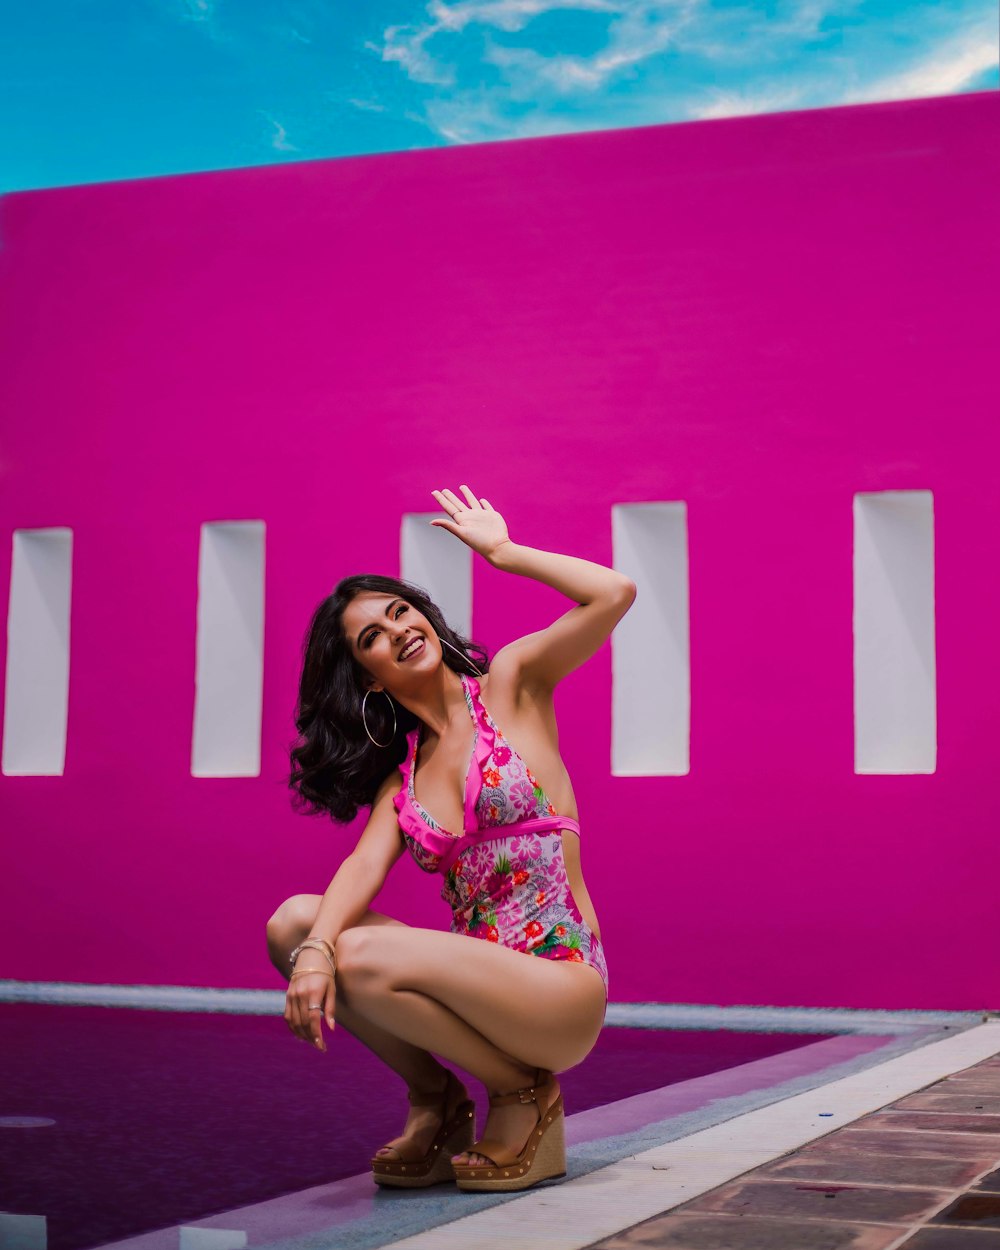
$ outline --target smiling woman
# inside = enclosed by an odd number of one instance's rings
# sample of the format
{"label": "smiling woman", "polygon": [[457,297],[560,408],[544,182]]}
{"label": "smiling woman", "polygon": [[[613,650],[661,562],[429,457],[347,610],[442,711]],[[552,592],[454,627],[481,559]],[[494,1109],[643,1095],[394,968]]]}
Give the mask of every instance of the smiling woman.
{"label": "smiling woman", "polygon": [[[556,1073],[578,1064],[592,1049],[604,1022],[608,976],[598,923],[581,871],[579,822],[570,778],[560,755],[552,695],[556,682],[595,653],[634,600],[635,585],[621,574],[587,561],[514,544],[498,511],[463,485],[464,501],[449,490],[432,492],[448,517],[430,522],[447,529],[497,568],[537,579],[575,599],[577,604],[546,629],[511,642],[493,657],[449,628],[440,611],[419,588],[395,579],[367,575],[344,579],[315,612],[307,637],[296,722],[303,740],[293,748],[290,784],[307,807],[346,822],[370,806],[364,832],[323,895],[296,895],[279,906],[266,927],[272,962],[290,980],[284,1018],[294,1034],[326,1050],[321,1024],[342,1024],[406,1081],[411,1109],[403,1132],[371,1159],[378,1184],[413,1188],[454,1180],[460,1189],[513,1191],[565,1173],[564,1108]],[[393,864],[407,849],[426,873],[441,873],[452,919],[450,932],[411,928],[369,909]],[[485,1137],[473,1144],[475,1108],[462,1083],[436,1055],[474,1074],[486,1087],[489,1106]]]}
{"label": "smiling woman", "polygon": [[[335,820],[346,823],[354,819],[359,808],[370,806],[388,769],[401,763],[405,733],[418,723],[416,715],[377,684],[372,684],[360,663],[379,658],[378,638],[398,621],[411,626],[403,632],[416,640],[415,620],[422,621],[420,638],[437,637],[442,658],[457,672],[471,674],[489,669],[486,651],[449,628],[440,610],[420,588],[402,580],[378,575],[358,575],[344,579],[317,608],[308,629],[295,724],[303,739],[292,749],[290,783],[296,795],[296,807],[313,813],[328,811]],[[359,605],[373,604],[367,624],[356,625],[353,633],[343,624],[345,612],[357,599]]]}

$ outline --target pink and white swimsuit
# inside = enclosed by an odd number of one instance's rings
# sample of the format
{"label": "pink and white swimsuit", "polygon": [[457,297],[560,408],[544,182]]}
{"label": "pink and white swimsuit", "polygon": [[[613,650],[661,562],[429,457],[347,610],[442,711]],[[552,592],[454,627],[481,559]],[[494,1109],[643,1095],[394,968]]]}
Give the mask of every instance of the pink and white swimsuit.
{"label": "pink and white swimsuit", "polygon": [[481,702],[479,683],[474,677],[460,677],[476,731],[466,779],[463,834],[455,836],[442,828],[418,802],[414,792],[413,767],[419,744],[421,725],[407,735],[407,754],[400,765],[404,783],[394,799],[399,825],[408,848],[422,870],[444,874],[442,895],[453,911],[451,930],[545,958],[591,964],[603,978],[607,995],[608,976],[602,943],[584,921],[570,890],[563,853],[561,831],[567,828],[579,834],[579,822],[558,814],[521,757],[509,744]]}

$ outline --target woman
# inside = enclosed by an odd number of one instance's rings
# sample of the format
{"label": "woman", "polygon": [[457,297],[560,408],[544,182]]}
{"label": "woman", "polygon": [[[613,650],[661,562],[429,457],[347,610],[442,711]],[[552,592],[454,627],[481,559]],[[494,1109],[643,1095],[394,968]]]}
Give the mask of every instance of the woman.
{"label": "woman", "polygon": [[[323,896],[297,895],[280,906],[266,927],[272,962],[290,979],[284,1016],[292,1032],[325,1051],[321,1022],[342,1024],[408,1083],[410,1110],[403,1132],[372,1159],[373,1179],[384,1186],[419,1187],[453,1179],[465,1190],[519,1190],[565,1172],[562,1100],[554,1073],[575,1066],[590,1052],[603,1026],[607,978],[598,924],[581,872],[579,828],[572,786],[558,749],[552,689],[602,645],[635,598],[635,585],[622,574],[590,562],[513,543],[502,516],[463,485],[464,501],[450,490],[431,492],[449,519],[434,520],[499,569],[533,578],[578,601],[549,627],[505,645],[489,664],[483,651],[451,631],[433,603],[415,587],[386,577],[348,577],[316,611],[307,640],[296,723],[306,742],[294,750],[291,783],[314,808],[345,822],[370,803],[365,830]],[[443,896],[454,908],[451,932],[412,928],[369,910],[391,867],[408,848],[424,871],[444,875]],[[435,1055],[482,1080],[490,1100],[484,1138],[474,1143],[474,1107],[462,1083]]]}

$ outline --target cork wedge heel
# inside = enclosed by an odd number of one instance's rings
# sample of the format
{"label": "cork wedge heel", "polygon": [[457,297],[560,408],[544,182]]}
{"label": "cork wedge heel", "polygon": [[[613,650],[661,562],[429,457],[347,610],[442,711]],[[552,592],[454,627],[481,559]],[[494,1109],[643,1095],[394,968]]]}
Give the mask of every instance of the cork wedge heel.
{"label": "cork wedge heel", "polygon": [[[462,1086],[450,1071],[444,1093],[426,1095],[409,1090],[408,1097],[411,1106],[440,1106],[442,1123],[434,1139],[424,1153],[407,1138],[396,1139],[390,1144],[397,1154],[397,1159],[375,1155],[371,1161],[373,1179],[377,1185],[401,1188],[419,1188],[455,1181],[450,1157],[471,1148],[475,1133],[475,1106],[470,1098],[455,1102]],[[448,1116],[449,1104],[455,1104],[454,1112]]]}
{"label": "cork wedge heel", "polygon": [[469,1151],[482,1155],[491,1161],[488,1165],[452,1164],[457,1186],[464,1191],[480,1191],[503,1192],[527,1189],[545,1180],[565,1176],[566,1168],[564,1103],[561,1092],[553,1099],[557,1083],[551,1073],[542,1082],[540,1069],[534,1086],[507,1094],[490,1097],[490,1107],[498,1107],[519,1102],[523,1104],[534,1103],[540,1117],[520,1152],[516,1153],[499,1141],[487,1138],[473,1144]]}

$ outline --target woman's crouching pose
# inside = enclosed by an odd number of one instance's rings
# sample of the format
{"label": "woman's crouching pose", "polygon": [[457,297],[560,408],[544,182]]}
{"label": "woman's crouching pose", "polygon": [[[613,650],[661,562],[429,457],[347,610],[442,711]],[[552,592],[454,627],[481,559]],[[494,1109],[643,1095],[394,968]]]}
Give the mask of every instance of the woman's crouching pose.
{"label": "woman's crouching pose", "polygon": [[[493,659],[447,626],[439,609],[419,589],[399,580],[371,576],[349,577],[317,608],[307,637],[296,722],[304,741],[294,748],[291,784],[312,808],[349,822],[361,806],[372,806],[364,832],[323,895],[298,895],[281,905],[266,926],[272,962],[290,980],[284,1017],[293,1033],[325,1050],[321,1021],[343,1025],[407,1082],[410,1108],[404,1131],[371,1159],[374,1180],[383,1185],[415,1188],[455,1179],[462,1190],[516,1190],[565,1173],[564,1111],[556,1073],[577,1065],[591,1050],[603,1025],[607,1001],[607,971],[596,918],[582,875],[575,798],[559,749],[552,697],[557,682],[598,650],[634,600],[636,586],[625,576],[597,564],[512,543],[502,516],[463,485],[464,502],[449,490],[432,492],[449,519],[434,520],[499,569],[534,578],[578,602],[552,625],[504,646]],[[450,933],[409,927],[369,910],[391,867],[407,848],[425,873],[440,873],[453,916]],[[489,1104],[484,1137],[475,1142],[474,1106],[461,1082],[436,1056],[474,1075],[486,1088]]]}

